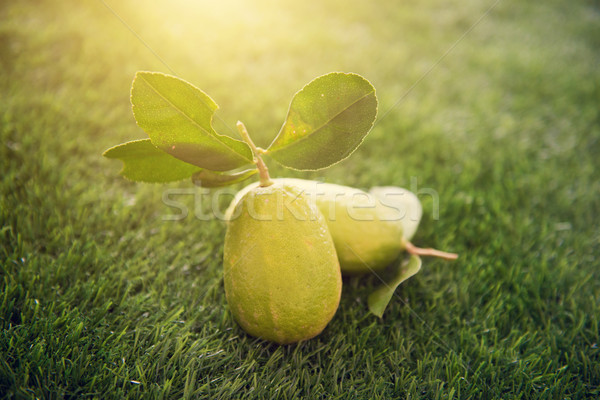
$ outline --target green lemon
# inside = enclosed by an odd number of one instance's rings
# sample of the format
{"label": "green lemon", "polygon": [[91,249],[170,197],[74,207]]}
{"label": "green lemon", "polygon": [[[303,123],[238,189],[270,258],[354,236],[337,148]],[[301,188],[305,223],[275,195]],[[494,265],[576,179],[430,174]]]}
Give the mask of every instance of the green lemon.
{"label": "green lemon", "polygon": [[246,191],[230,212],[224,247],[224,280],[227,302],[236,321],[250,335],[281,344],[287,344],[309,339],[319,334],[333,317],[339,304],[342,283],[339,264],[332,238],[324,218],[317,208],[309,203],[301,191],[289,185],[278,182],[268,187],[254,187]]}

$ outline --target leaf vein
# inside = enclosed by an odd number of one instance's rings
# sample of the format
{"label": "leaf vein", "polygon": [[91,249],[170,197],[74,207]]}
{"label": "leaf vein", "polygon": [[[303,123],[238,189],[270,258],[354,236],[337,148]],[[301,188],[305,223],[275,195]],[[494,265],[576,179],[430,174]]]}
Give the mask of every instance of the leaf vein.
{"label": "leaf vein", "polygon": [[[200,129],[207,137],[214,141],[216,141],[220,144],[231,153],[240,158],[247,161],[248,159],[234,150],[226,144],[221,141],[217,136],[223,136],[216,133],[213,129],[212,131],[208,131],[201,125],[190,116],[178,107],[170,100],[161,94],[142,74],[138,76],[160,97],[179,113],[187,119],[194,125]],[[212,114],[209,122],[212,128]]]}
{"label": "leaf vein", "polygon": [[[353,106],[376,92],[372,90],[367,93],[356,100],[340,111],[332,117],[309,133],[298,139],[290,142],[283,146],[275,149],[272,151],[277,152],[291,146],[310,138],[316,133],[322,129],[331,122],[337,118],[343,113],[345,112]],[[286,119],[286,123],[284,126],[288,123]]]}

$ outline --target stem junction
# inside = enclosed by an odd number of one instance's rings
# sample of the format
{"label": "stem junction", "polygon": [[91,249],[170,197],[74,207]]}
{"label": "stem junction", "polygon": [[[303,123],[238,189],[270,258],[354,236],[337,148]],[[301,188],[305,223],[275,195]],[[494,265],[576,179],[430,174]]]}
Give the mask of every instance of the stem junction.
{"label": "stem junction", "polygon": [[240,134],[244,140],[250,147],[252,151],[254,158],[254,162],[256,165],[259,172],[260,182],[260,187],[265,187],[269,186],[273,184],[273,182],[270,178],[267,167],[263,160],[262,161],[261,154],[265,151],[257,148],[254,143],[250,137],[246,128],[242,122],[238,121],[236,125]]}

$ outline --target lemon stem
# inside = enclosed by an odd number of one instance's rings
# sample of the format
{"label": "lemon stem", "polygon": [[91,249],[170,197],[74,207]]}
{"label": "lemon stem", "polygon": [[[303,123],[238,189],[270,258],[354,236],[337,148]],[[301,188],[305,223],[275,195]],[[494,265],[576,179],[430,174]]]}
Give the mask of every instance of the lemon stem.
{"label": "lemon stem", "polygon": [[250,137],[246,128],[244,124],[239,120],[236,125],[240,134],[244,140],[250,147],[252,151],[254,158],[254,162],[256,165],[259,172],[260,182],[260,187],[265,187],[269,186],[273,184],[273,182],[270,178],[267,167],[260,155],[261,151],[256,147],[254,143]]}
{"label": "lemon stem", "polygon": [[441,258],[447,260],[455,260],[458,258],[458,254],[446,252],[431,248],[421,248],[414,246],[411,242],[407,241],[405,243],[405,247],[408,253],[415,255],[424,256],[431,256]]}

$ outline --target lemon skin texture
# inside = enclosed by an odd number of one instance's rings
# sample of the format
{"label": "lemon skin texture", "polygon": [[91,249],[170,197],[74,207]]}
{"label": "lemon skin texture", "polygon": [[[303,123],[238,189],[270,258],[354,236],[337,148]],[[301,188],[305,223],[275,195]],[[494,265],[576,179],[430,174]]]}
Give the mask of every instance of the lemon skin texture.
{"label": "lemon skin texture", "polygon": [[279,182],[267,187],[256,187],[247,191],[237,204],[228,223],[224,247],[224,282],[227,301],[236,322],[250,335],[281,344],[288,344],[310,339],[322,332],[334,315],[339,305],[342,285],[339,263],[332,238],[322,214],[310,204],[299,190]]}
{"label": "lemon skin texture", "polygon": [[[416,196],[405,189],[394,187],[373,188],[374,193],[367,193],[361,190],[345,186],[300,179],[287,178],[273,180],[277,182],[290,184],[303,191],[311,203],[316,205],[324,216],[335,244],[342,272],[346,275],[360,274],[380,270],[396,260],[404,248],[404,243],[410,239],[416,230],[422,214],[422,208]],[[232,214],[236,204],[246,192],[258,185],[252,183],[237,194],[226,213],[226,218]]]}
{"label": "lemon skin texture", "polygon": [[324,215],[335,244],[342,272],[347,275],[360,274],[383,268],[395,260],[402,249],[403,229],[402,224],[388,218],[388,210],[371,195],[361,190],[341,185],[319,183],[313,190],[312,184],[306,185],[304,189],[314,200],[319,209]]}

